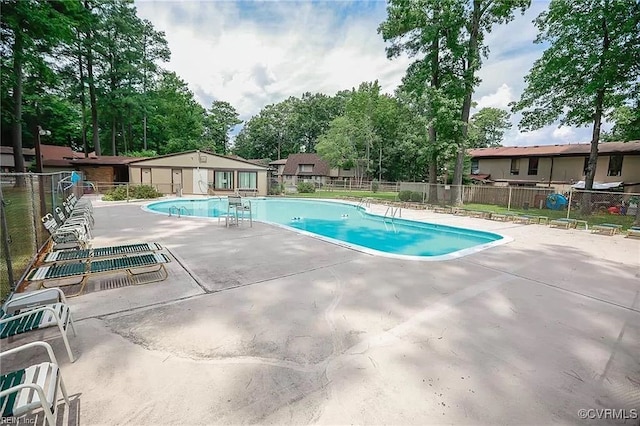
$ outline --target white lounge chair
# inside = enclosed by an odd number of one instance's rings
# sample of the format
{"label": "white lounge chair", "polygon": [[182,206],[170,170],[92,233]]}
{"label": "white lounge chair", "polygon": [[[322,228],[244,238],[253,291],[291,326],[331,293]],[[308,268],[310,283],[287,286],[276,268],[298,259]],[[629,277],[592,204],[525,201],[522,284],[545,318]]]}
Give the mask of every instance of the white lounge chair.
{"label": "white lounge chair", "polygon": [[[70,402],[62,379],[56,358],[50,345],[44,342],[34,342],[0,353],[0,359],[10,355],[15,354],[34,347],[44,347],[49,355],[49,362],[44,362],[22,369],[13,371],[0,375],[0,413],[3,419],[8,418],[19,417],[28,414],[38,408],[42,408],[47,424],[51,426],[56,426],[57,401],[58,397],[57,392],[59,388],[68,407]],[[20,424],[19,420],[16,424]]]}
{"label": "white lounge chair", "polygon": [[75,337],[76,333],[70,310],[64,293],[58,288],[50,288],[32,292],[14,294],[4,305],[0,311],[0,340],[21,334],[50,327],[57,327],[63,340],[71,362],[75,361],[67,336],[68,329],[70,325]]}

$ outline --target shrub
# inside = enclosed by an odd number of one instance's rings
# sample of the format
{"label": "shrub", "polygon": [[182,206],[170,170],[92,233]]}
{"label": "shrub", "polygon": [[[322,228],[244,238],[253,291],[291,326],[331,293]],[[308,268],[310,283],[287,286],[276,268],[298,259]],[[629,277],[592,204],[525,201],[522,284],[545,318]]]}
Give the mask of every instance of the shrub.
{"label": "shrub", "polygon": [[422,192],[411,192],[410,196],[410,200],[413,202],[422,202],[423,200],[423,196]]}
{"label": "shrub", "polygon": [[398,195],[399,200],[402,201],[407,202],[405,201],[410,201],[411,197],[412,191],[406,190],[402,190],[404,191],[400,191]]}
{"label": "shrub", "polygon": [[272,185],[269,189],[269,195],[281,195],[284,191],[284,185],[282,184],[274,184],[276,185]]}
{"label": "shrub", "polygon": [[377,193],[379,189],[379,184],[377,180],[373,180],[371,184],[371,189],[373,193]]}
{"label": "shrub", "polygon": [[[149,185],[142,185],[140,186],[133,187],[133,198],[140,199],[144,199],[157,198],[162,196],[162,193],[158,192],[155,188]],[[130,197],[132,191],[130,187]]]}
{"label": "shrub", "polygon": [[315,191],[315,186],[313,183],[307,182],[301,182],[297,184],[297,191],[300,193],[314,193]]}
{"label": "shrub", "polygon": [[[138,186],[130,186],[128,192],[128,199],[148,199],[161,197],[162,193],[158,192],[155,188],[149,185],[142,185]],[[127,185],[120,185],[105,193],[101,200],[106,201],[119,201],[127,199]]]}

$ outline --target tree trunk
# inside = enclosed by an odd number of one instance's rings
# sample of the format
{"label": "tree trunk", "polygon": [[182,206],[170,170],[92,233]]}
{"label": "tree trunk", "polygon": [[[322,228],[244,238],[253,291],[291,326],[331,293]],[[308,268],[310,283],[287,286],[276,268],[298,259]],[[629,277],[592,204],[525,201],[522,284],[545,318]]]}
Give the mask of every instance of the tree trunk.
{"label": "tree trunk", "polygon": [[604,88],[600,88],[596,96],[596,101],[594,119],[594,124],[592,134],[591,146],[587,169],[585,176],[585,191],[582,195],[581,206],[581,214],[588,215],[591,213],[591,191],[593,186],[597,163],[598,155],[598,147],[601,128],[601,125],[605,92]]}
{"label": "tree trunk", "polygon": [[115,115],[112,119],[111,126],[111,154],[115,156],[116,154],[117,156],[116,149],[116,122]]}
{"label": "tree trunk", "polygon": [[[581,204],[581,213],[588,216],[591,212],[591,191],[593,188],[594,179],[597,165],[598,153],[598,146],[600,137],[603,109],[604,101],[606,94],[604,85],[598,89],[595,101],[594,122],[592,134],[590,154],[586,173],[585,174],[585,191],[583,194]],[[602,23],[603,37],[602,50],[599,63],[599,74],[601,74],[605,64],[604,64],[610,46],[610,42],[606,18],[602,17]]]}
{"label": "tree trunk", "polygon": [[[13,49],[13,71],[15,78],[13,89],[13,114],[14,114],[12,126],[12,141],[15,169],[16,173],[23,173],[26,171],[22,149],[22,105],[23,85],[22,56],[23,42],[21,33],[18,30],[15,34],[15,39]],[[16,186],[23,187],[25,183],[24,177],[20,176],[16,180]]]}
{"label": "tree trunk", "polygon": [[[146,111],[145,111],[143,119],[143,148],[146,152],[147,148],[147,120]],[[146,109],[146,104],[145,107]]]}
{"label": "tree trunk", "polygon": [[[428,173],[429,177],[429,189],[428,202],[432,204],[437,204],[438,202],[437,180],[438,176],[438,157],[436,148],[437,140],[437,135],[434,123],[435,115],[434,111],[430,111],[432,116],[428,131],[429,143],[432,147],[431,156]],[[432,40],[431,51],[433,56],[431,66],[431,85],[432,89],[439,89],[439,36],[440,32],[439,29],[433,41]],[[437,16],[439,17],[439,12]]]}
{"label": "tree trunk", "polygon": [[[101,156],[101,150],[99,136],[98,116],[96,94],[93,72],[93,54],[90,45],[87,50],[87,69],[89,89],[90,99],[92,130],[92,142],[96,156]],[[88,34],[89,43],[91,43],[90,36],[90,31]]]}
{"label": "tree trunk", "polygon": [[451,190],[451,205],[458,206],[462,204],[462,179],[464,170],[464,160],[466,153],[466,142],[468,131],[468,126],[472,97],[474,89],[474,79],[475,71],[478,66],[479,55],[478,46],[478,39],[480,23],[482,16],[481,5],[483,0],[474,0],[471,25],[469,37],[466,68],[465,71],[465,95],[462,108],[461,121],[462,119],[462,132],[458,146],[458,150],[454,172],[453,183]]}
{"label": "tree trunk", "polygon": [[[428,202],[431,204],[438,204],[437,182],[438,172],[437,155],[437,151],[433,148],[431,155],[429,163],[429,177],[428,181],[429,185],[429,189]],[[435,149],[436,136],[436,132],[435,128],[432,123],[429,127],[429,141]]]}
{"label": "tree trunk", "polygon": [[[89,152],[87,138],[86,111],[86,100],[85,91],[84,74],[81,45],[79,45],[78,56],[80,86],[81,115],[81,135],[83,147],[84,155],[86,159]],[[80,43],[80,37],[78,34],[78,39]]]}
{"label": "tree trunk", "polygon": [[128,152],[127,138],[126,136],[124,119],[121,123],[122,134],[123,146],[123,150],[125,153]]}

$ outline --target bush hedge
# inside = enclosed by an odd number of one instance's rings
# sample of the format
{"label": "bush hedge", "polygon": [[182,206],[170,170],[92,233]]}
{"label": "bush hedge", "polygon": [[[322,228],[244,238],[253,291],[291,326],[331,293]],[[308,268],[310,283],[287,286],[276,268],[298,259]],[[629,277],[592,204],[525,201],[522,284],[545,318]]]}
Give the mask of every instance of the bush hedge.
{"label": "bush hedge", "polygon": [[423,196],[422,192],[411,192],[410,198],[412,202],[422,202],[423,200]]}
{"label": "bush hedge", "polygon": [[[138,186],[130,186],[128,190],[128,199],[151,199],[161,197],[163,194],[159,192],[153,187],[149,185],[142,185]],[[101,200],[105,201],[119,201],[127,199],[127,185],[120,185],[105,193]]]}
{"label": "bush hedge", "polygon": [[297,184],[297,191],[300,193],[314,193],[315,191],[315,186],[313,183],[307,182],[301,182]]}
{"label": "bush hedge", "polygon": [[411,197],[412,191],[406,190],[404,190],[399,192],[398,197],[400,201],[404,201],[405,202],[410,201]]}

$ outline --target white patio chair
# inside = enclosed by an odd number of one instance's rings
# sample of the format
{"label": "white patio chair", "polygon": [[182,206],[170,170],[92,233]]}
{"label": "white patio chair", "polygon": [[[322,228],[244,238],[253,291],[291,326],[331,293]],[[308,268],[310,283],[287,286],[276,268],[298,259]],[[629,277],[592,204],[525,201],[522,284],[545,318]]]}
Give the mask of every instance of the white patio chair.
{"label": "white patio chair", "polygon": [[20,417],[30,413],[38,408],[42,408],[48,425],[55,426],[56,422],[58,392],[59,388],[68,407],[70,402],[61,376],[56,358],[50,345],[44,342],[33,342],[1,353],[0,359],[10,355],[15,354],[34,347],[44,347],[49,355],[49,362],[44,362],[22,369],[13,371],[0,375],[0,412],[3,418]]}
{"label": "white patio chair", "polygon": [[47,289],[13,295],[0,310],[0,340],[25,333],[50,327],[57,327],[60,333],[69,356],[71,363],[75,360],[68,341],[67,333],[70,325],[75,337],[76,333],[70,310],[64,293],[58,288],[49,288]]}

